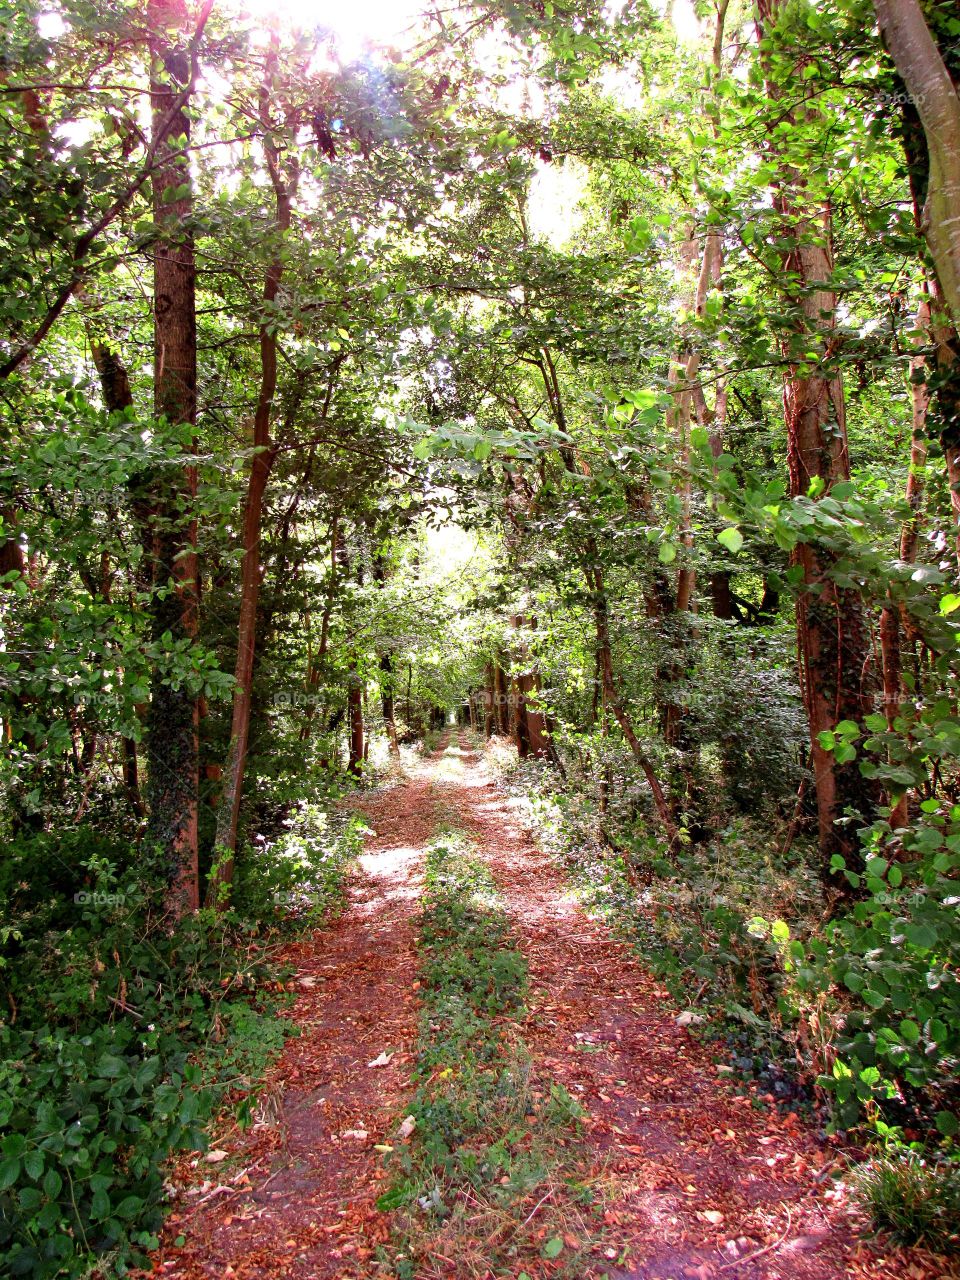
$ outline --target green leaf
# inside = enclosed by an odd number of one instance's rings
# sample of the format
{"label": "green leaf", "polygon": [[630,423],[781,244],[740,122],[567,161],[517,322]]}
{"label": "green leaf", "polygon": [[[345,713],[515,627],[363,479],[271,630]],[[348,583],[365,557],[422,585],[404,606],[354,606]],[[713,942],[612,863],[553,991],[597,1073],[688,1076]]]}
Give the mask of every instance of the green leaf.
{"label": "green leaf", "polygon": [[933,948],[937,941],[936,931],[928,925],[920,924],[908,924],[904,931],[906,937],[910,944],[920,949],[929,950]]}
{"label": "green leaf", "polygon": [[899,1025],[899,1029],[901,1036],[906,1043],[913,1045],[918,1044],[920,1037],[920,1029],[916,1023],[910,1019],[902,1019]]}
{"label": "green leaf", "polygon": [[411,1200],[415,1190],[414,1184],[406,1181],[391,1188],[380,1196],[376,1202],[377,1209],[382,1212],[387,1212],[397,1209]]}
{"label": "green leaf", "polygon": [[957,1135],[960,1130],[960,1121],[954,1113],[943,1110],[937,1113],[935,1117],[935,1123],[938,1130],[941,1134],[947,1137],[952,1137]]}
{"label": "green leaf", "polygon": [[659,561],[664,564],[670,564],[676,559],[677,551],[676,546],[670,542],[663,542],[660,546],[658,556]]}
{"label": "green leaf", "polygon": [[553,1237],[544,1244],[542,1253],[547,1259],[554,1259],[558,1257],[564,1248],[562,1237]]}
{"label": "green leaf", "polygon": [[738,528],[734,526],[728,526],[717,533],[717,540],[733,554],[737,554],[741,549],[744,543],[744,539]]}
{"label": "green leaf", "polygon": [[95,1192],[92,1198],[90,1212],[93,1221],[101,1221],[110,1213],[110,1199],[106,1191],[100,1189]]}
{"label": "green leaf", "polygon": [[21,1165],[19,1158],[9,1158],[0,1162],[0,1189],[5,1189],[11,1186],[16,1182],[20,1175]]}

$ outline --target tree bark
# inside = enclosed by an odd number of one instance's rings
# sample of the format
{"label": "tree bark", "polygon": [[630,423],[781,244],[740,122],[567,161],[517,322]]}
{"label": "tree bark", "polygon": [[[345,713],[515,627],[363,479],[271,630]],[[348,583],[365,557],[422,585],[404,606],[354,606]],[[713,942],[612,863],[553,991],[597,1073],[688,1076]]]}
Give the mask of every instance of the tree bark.
{"label": "tree bark", "polygon": [[[845,719],[860,725],[873,706],[865,676],[871,659],[868,629],[859,592],[838,586],[831,576],[833,557],[814,544],[800,543],[793,552],[792,561],[803,569],[803,583],[796,608],[801,689],[808,721],[817,804],[821,875],[827,895],[848,896],[848,883],[830,870],[833,857],[838,854],[852,872],[863,864],[855,821],[843,821],[849,812],[868,823],[874,816],[879,790],[861,775],[856,761],[839,764],[833,752],[821,745],[820,735]],[[807,193],[804,178],[783,162],[772,202],[781,219],[786,247],[781,251],[785,299],[795,319],[782,344],[785,367],[783,392],[790,496],[804,497],[814,481],[821,482],[821,496],[850,475],[843,389],[839,374],[831,367],[833,332],[836,321],[836,296],[829,284],[833,271],[830,208]],[[781,0],[760,0],[758,28],[761,39],[770,35],[763,25],[781,11]],[[812,371],[804,355],[814,348],[820,351],[819,364]],[[775,83],[767,87],[773,100],[781,91]]]}
{"label": "tree bark", "polygon": [[[197,419],[196,286],[189,165],[183,141],[191,133],[187,104],[192,75],[190,53],[179,40],[188,23],[184,0],[150,0],[147,13],[150,32],[152,129],[157,165],[153,178],[153,206],[159,237],[154,247],[154,412],[176,426],[187,427],[191,440]],[[161,669],[153,677],[146,736],[150,820],[148,834],[162,849],[169,867],[168,909],[177,917],[199,907],[198,839],[199,769],[198,701],[185,687],[174,688]],[[197,490],[197,467],[187,464],[178,477],[155,478],[152,486],[154,503],[151,565],[153,582],[152,633],[157,644],[167,632],[175,640],[195,640],[198,627],[198,573],[194,506]]]}
{"label": "tree bark", "polygon": [[[529,755],[540,758],[549,757],[550,753],[548,733],[544,713],[530,703],[536,698],[539,683],[535,669],[531,667],[514,677],[518,702],[517,711],[517,741],[518,751],[521,756]],[[524,662],[528,655],[528,645],[522,634],[526,628],[536,629],[536,619],[517,615],[510,620],[520,640],[518,660]]]}
{"label": "tree bark", "polygon": [[349,731],[349,745],[348,772],[357,777],[362,776],[362,766],[366,755],[363,708],[363,685],[358,672],[357,663],[354,658],[349,664],[347,697],[348,701]]}
{"label": "tree bark", "polygon": [[387,733],[390,754],[396,757],[400,754],[399,742],[395,716],[395,705],[393,664],[391,655],[384,653],[380,659],[381,681],[380,679],[382,712]]}
{"label": "tree bark", "polygon": [[960,97],[928,26],[919,0],[873,0],[881,31],[922,122],[929,155],[929,173],[922,228],[954,327],[960,330]]}
{"label": "tree bark", "polygon": [[290,161],[288,174],[282,171],[280,155],[274,138],[270,107],[278,55],[278,36],[273,35],[260,96],[260,118],[263,129],[263,146],[275,198],[274,233],[277,245],[265,275],[259,341],[261,376],[254,421],[252,458],[242,522],[242,557],[238,640],[230,740],[216,830],[216,861],[207,892],[208,903],[214,905],[223,898],[222,888],[232,882],[250,732],[253,682],[256,664],[258,607],[262,574],[260,548],[264,501],[277,450],[270,433],[278,381],[276,323],[273,313],[283,274],[282,241],[291,226],[292,202],[300,179],[297,159]]}

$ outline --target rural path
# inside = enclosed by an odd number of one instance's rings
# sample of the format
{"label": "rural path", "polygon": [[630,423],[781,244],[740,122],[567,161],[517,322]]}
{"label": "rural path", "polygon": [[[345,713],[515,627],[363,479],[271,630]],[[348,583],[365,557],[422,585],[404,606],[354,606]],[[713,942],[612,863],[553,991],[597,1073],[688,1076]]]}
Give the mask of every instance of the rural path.
{"label": "rural path", "polygon": [[[542,853],[465,734],[413,766],[395,784],[357,802],[372,832],[349,886],[349,905],[337,921],[288,950],[299,990],[292,1015],[301,1033],[289,1041],[261,1099],[259,1122],[246,1132],[229,1132],[217,1141],[222,1164],[194,1157],[178,1168],[175,1210],[166,1227],[153,1274],[183,1280],[213,1277],[365,1280],[391,1274],[378,1258],[390,1257],[390,1216],[375,1209],[386,1176],[377,1146],[386,1143],[410,1095],[417,1026],[417,962],[414,929],[425,850],[439,822],[454,822],[472,838],[499,884],[517,943],[529,965],[531,993],[521,1031],[539,1077],[562,1084],[587,1112],[581,1142],[605,1201],[603,1235],[577,1279],[604,1275],[616,1280],[881,1280],[929,1274],[905,1256],[859,1247],[841,1194],[827,1175],[831,1155],[798,1118],[767,1109],[720,1078],[711,1049],[676,1024],[677,1010],[630,950],[579,908],[553,859]],[[544,1260],[542,1276],[558,1274],[557,1264]],[[383,1052],[393,1053],[386,1066],[371,1066]]]}

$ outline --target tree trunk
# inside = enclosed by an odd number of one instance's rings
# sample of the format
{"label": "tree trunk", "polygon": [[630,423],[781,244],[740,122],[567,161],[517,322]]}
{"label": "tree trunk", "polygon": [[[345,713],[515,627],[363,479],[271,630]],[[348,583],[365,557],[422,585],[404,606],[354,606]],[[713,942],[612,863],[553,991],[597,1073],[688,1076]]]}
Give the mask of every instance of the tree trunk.
{"label": "tree trunk", "polygon": [[923,215],[923,230],[954,328],[960,329],[960,143],[960,97],[928,26],[919,0],[873,0],[880,27],[896,66],[922,122],[929,155],[929,176]]}
{"label": "tree trunk", "polygon": [[494,722],[496,732],[503,736],[509,736],[510,730],[510,707],[509,682],[503,668],[501,655],[498,654],[494,664]]}
{"label": "tree trunk", "polygon": [[609,618],[607,597],[601,570],[595,567],[593,571],[593,606],[598,662],[605,704],[613,713],[635,758],[640,766],[650,787],[655,807],[671,844],[675,843],[677,835],[669,805],[651,764],[635,731],[632,722],[619,694],[614,673],[609,630]]}
{"label": "tree trunk", "polygon": [[[544,759],[550,755],[549,740],[544,713],[536,707],[531,705],[531,701],[536,699],[539,684],[535,668],[531,668],[515,676],[515,681],[518,704],[518,725],[517,746],[521,756],[530,755]],[[525,661],[529,653],[527,641],[522,638],[522,633],[527,627],[534,631],[536,627],[536,619],[528,619],[521,615],[516,615],[510,620],[520,639],[518,658],[521,662]]]}
{"label": "tree trunk", "polygon": [[[856,590],[840,587],[832,580],[833,557],[813,544],[798,544],[791,559],[803,569],[803,583],[796,610],[801,687],[809,728],[817,804],[821,876],[828,894],[849,895],[848,883],[830,870],[833,857],[838,854],[852,872],[863,866],[856,818],[868,823],[874,815],[879,790],[861,775],[856,760],[839,765],[833,752],[821,745],[820,735],[845,719],[860,724],[872,708],[872,696],[864,681],[872,657],[861,597]],[[785,300],[796,319],[782,344],[785,367],[783,392],[790,496],[805,496],[814,480],[821,483],[821,496],[850,475],[843,389],[839,374],[831,367],[837,298],[828,283],[833,271],[830,208],[808,196],[803,178],[787,164],[781,164],[779,185],[774,189],[774,207],[781,217],[787,243],[782,252]],[[761,39],[769,38],[763,23],[781,9],[781,0],[760,0],[758,25]],[[818,349],[820,364],[811,370],[805,354]],[[770,98],[779,96],[777,84],[769,84]],[[851,810],[856,820],[843,821]]]}
{"label": "tree trunk", "polygon": [[395,702],[393,680],[393,663],[390,654],[383,654],[380,660],[381,680],[381,700],[383,717],[388,737],[390,755],[396,756],[400,753],[394,706]]}
{"label": "tree trunk", "polygon": [[[189,138],[190,120],[184,100],[193,75],[189,50],[180,43],[188,24],[184,0],[150,0],[147,13],[150,32],[152,129],[158,166],[152,180],[154,219],[160,235],[154,246],[154,404],[156,416],[194,430],[197,413],[195,271],[189,163],[183,140]],[[153,674],[146,736],[150,820],[148,836],[162,848],[167,862],[169,880],[168,907],[176,917],[199,907],[198,842],[199,756],[197,697],[184,687],[173,688],[164,669]],[[179,476],[153,480],[152,586],[152,637],[158,645],[167,632],[176,640],[195,640],[198,627],[198,574],[195,518],[192,513],[197,491],[197,467],[188,464]]]}
{"label": "tree trunk", "polygon": [[270,96],[277,60],[278,38],[274,33],[260,96],[260,115],[264,131],[263,146],[274,191],[277,250],[267,269],[263,291],[263,316],[259,335],[261,378],[254,419],[253,454],[244,507],[242,529],[242,556],[238,640],[230,740],[216,830],[216,862],[207,891],[207,902],[214,906],[223,898],[223,888],[232,882],[250,731],[253,681],[256,661],[258,609],[261,579],[261,529],[265,496],[277,449],[271,438],[271,423],[277,388],[277,352],[276,319],[273,313],[283,273],[280,243],[290,227],[293,200],[300,173],[295,159],[287,176],[281,172],[279,153],[271,135]]}
{"label": "tree trunk", "polygon": [[356,659],[350,662],[348,676],[348,685],[349,745],[348,772],[357,777],[362,776],[362,765],[365,758],[365,739],[363,709],[363,684],[358,673]]}

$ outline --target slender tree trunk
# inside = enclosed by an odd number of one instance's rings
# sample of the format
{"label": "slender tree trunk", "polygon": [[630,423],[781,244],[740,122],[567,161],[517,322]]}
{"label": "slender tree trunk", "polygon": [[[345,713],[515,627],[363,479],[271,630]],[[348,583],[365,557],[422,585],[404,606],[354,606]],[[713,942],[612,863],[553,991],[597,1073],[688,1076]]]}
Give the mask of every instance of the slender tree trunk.
{"label": "slender tree trunk", "polygon": [[[549,757],[549,740],[544,713],[530,703],[536,699],[539,684],[535,670],[532,666],[515,677],[518,705],[518,750],[522,756]],[[529,653],[528,643],[522,633],[528,628],[533,631],[536,627],[536,619],[516,615],[510,620],[519,640],[518,659],[525,664]]]}
{"label": "slender tree trunk", "polygon": [[489,739],[494,733],[495,698],[494,673],[495,669],[493,663],[488,663],[485,669],[485,683],[483,696],[484,714],[484,736]]}
{"label": "slender tree trunk", "polygon": [[[150,32],[152,124],[158,167],[152,179],[154,218],[160,234],[154,246],[154,403],[157,416],[194,430],[197,416],[197,382],[194,238],[190,221],[193,210],[189,163],[182,140],[190,138],[190,120],[185,101],[193,73],[190,54],[182,42],[188,23],[184,0],[149,0],[147,15]],[[182,685],[175,689],[162,668],[153,677],[146,736],[150,822],[148,834],[163,850],[168,864],[170,910],[178,916],[199,908],[198,840],[199,754],[197,698]],[[174,641],[196,639],[198,627],[198,572],[194,507],[197,490],[197,467],[188,464],[178,477],[155,478],[152,488],[153,507],[152,568],[153,587],[152,634],[156,644],[169,632]]]}
{"label": "slender tree trunk", "polygon": [[[394,681],[392,656],[388,653],[381,654],[379,665],[381,673],[380,683],[382,712],[388,739],[389,753],[394,756],[399,756],[399,743],[395,717]],[[387,565],[382,551],[377,551],[373,558],[373,576],[380,589],[384,588],[387,576]]]}
{"label": "slender tree trunk", "polygon": [[631,750],[650,786],[655,808],[671,844],[676,841],[677,832],[666,797],[619,694],[614,672],[609,630],[608,602],[601,572],[596,567],[593,572],[593,606],[598,662],[605,705],[612,711]]}
{"label": "slender tree trunk", "polygon": [[280,243],[290,228],[293,198],[299,179],[299,165],[293,160],[286,175],[282,172],[279,152],[271,134],[270,97],[277,61],[278,38],[274,34],[260,97],[260,113],[264,131],[264,149],[274,191],[276,251],[266,271],[263,293],[263,317],[259,334],[261,378],[254,419],[253,452],[242,521],[242,556],[238,640],[230,740],[216,830],[217,861],[206,894],[211,906],[222,900],[222,889],[232,881],[250,732],[253,681],[256,662],[258,609],[262,574],[260,548],[264,501],[277,450],[270,436],[278,380],[276,322],[273,312],[284,271]]}
{"label": "slender tree trunk", "polygon": [[[912,404],[912,423],[910,460],[905,493],[909,514],[902,527],[899,542],[899,558],[910,565],[916,559],[924,485],[924,474],[927,456],[927,418],[930,396],[926,378],[926,359],[921,353],[911,359],[910,376]],[[916,642],[915,630],[908,611],[888,595],[880,620],[880,637],[882,661],[884,708],[888,728],[892,731],[906,696],[902,673],[902,638],[913,647]],[[905,824],[908,816],[908,797],[905,793],[898,798],[891,794],[888,799],[892,809],[890,823],[894,829]],[[925,298],[919,305],[916,326],[921,342],[930,337],[930,308]]]}
{"label": "slender tree trunk", "polygon": [[383,654],[380,659],[381,681],[381,697],[382,711],[387,732],[390,754],[398,757],[400,753],[399,742],[395,716],[395,710],[393,662],[390,654]]}
{"label": "slender tree trunk", "polygon": [[349,663],[347,695],[349,726],[349,745],[348,772],[355,776],[361,776],[363,762],[365,758],[365,738],[363,708],[363,685],[358,672],[356,659]]}
{"label": "slender tree trunk", "polygon": [[510,702],[508,681],[502,665],[502,656],[498,654],[494,664],[494,722],[497,732],[503,736],[509,736],[510,730]]}
{"label": "slender tree trunk", "polygon": [[[960,339],[956,325],[952,321],[936,271],[931,274],[924,262],[927,295],[918,310],[917,325],[922,341],[933,342],[936,354],[936,371],[928,370],[923,355],[915,356],[911,364],[915,418],[919,406],[925,424],[932,387],[934,387],[935,423],[944,453],[953,519],[955,552],[960,571]],[[930,187],[931,159],[923,123],[912,95],[904,91],[900,117],[900,129],[912,199],[914,223],[919,234],[924,232],[924,212]],[[948,68],[956,74],[960,58],[955,53]]]}
{"label": "slender tree trunk", "polygon": [[330,624],[338,586],[338,567],[341,557],[339,512],[335,511],[332,516],[330,532],[330,573],[321,621],[321,629],[317,651],[308,658],[306,689],[308,700],[302,725],[298,737],[301,742],[308,740],[316,709],[317,691],[320,686],[326,656],[329,646]]}
{"label": "slender tree trunk", "polygon": [[[922,353],[911,358],[910,377],[912,410],[910,459],[905,494],[910,513],[902,528],[900,540],[900,558],[907,563],[915,562],[919,537],[920,521],[924,492],[924,479],[928,451],[927,422],[930,400],[930,392],[926,381],[927,361]],[[918,308],[916,327],[921,339],[930,333],[930,305],[924,298]]]}

